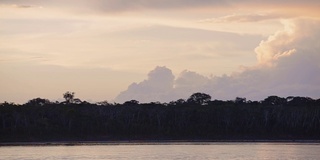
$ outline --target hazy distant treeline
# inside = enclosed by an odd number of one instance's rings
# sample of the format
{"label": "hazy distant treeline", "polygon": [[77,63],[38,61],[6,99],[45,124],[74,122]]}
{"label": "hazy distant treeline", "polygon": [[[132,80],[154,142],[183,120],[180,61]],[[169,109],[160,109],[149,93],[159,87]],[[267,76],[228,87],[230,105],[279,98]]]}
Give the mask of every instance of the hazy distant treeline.
{"label": "hazy distant treeline", "polygon": [[60,103],[38,98],[31,100],[27,104],[19,105],[5,102],[0,104],[0,141],[44,141],[67,140],[159,140],[163,139],[182,140],[219,140],[246,139],[250,140],[259,139],[320,139],[320,99],[317,100],[306,97],[290,97],[284,98],[275,96],[271,96],[261,101],[248,101],[244,98],[237,98],[231,101],[212,100],[209,95],[202,93],[196,93],[192,95],[186,100],[181,99],[168,103],[164,103],[154,102],[141,104],[135,100],[128,101],[122,104],[103,102],[93,104],[87,102],[83,102],[74,98],[74,93],[69,92],[64,94],[65,102]]}

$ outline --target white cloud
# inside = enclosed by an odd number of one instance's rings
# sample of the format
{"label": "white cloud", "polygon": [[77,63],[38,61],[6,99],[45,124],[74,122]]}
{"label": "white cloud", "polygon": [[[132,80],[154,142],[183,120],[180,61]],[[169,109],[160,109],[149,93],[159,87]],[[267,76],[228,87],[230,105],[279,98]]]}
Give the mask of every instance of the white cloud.
{"label": "white cloud", "polygon": [[117,96],[116,101],[117,102],[123,102],[128,100],[132,100],[134,99],[142,102],[155,101],[163,101],[167,100],[172,92],[173,89],[174,77],[171,70],[165,67],[156,67],[155,69],[149,72],[148,77],[147,79],[137,84],[138,83],[132,83],[128,88],[126,91],[122,92]]}
{"label": "white cloud", "polygon": [[261,42],[259,46],[255,50],[257,54],[258,63],[262,64],[275,63],[279,59],[285,57],[289,57],[297,52],[306,52],[304,53],[297,53],[297,55],[292,57],[300,56],[298,57],[311,56],[315,56],[315,55],[319,57],[319,53],[313,53],[315,48],[319,47],[319,34],[317,28],[319,26],[319,22],[315,20],[307,19],[301,20],[303,19],[296,19],[298,20],[287,21],[284,23],[285,27],[284,29],[278,32],[271,36],[266,40]]}
{"label": "white cloud", "polygon": [[[142,96],[147,93],[160,100],[184,98],[197,90],[207,92],[222,97],[234,96],[228,92],[242,94],[241,88],[245,83],[239,81],[243,79],[254,81],[251,75],[256,74],[267,79],[270,71],[254,70],[246,70],[247,77],[243,77],[245,72],[231,76],[211,78],[203,76],[197,73],[219,75],[232,72],[240,65],[252,65],[256,62],[252,49],[256,47],[263,36],[268,35],[278,29],[280,24],[273,21],[262,21],[287,12],[299,12],[293,15],[308,16],[303,12],[309,9],[306,5],[317,7],[320,1],[264,1],[255,8],[253,3],[257,3],[250,0],[242,1],[234,0],[230,1],[206,0],[202,1],[190,0],[179,0],[165,1],[153,0],[148,1],[134,0],[108,0],[104,1],[98,0],[70,0],[66,1],[58,0],[0,0],[0,54],[1,64],[0,71],[11,64],[17,63],[31,65],[28,63],[37,64],[39,69],[44,65],[56,65],[69,68],[103,68],[118,71],[126,71],[138,76],[134,77],[126,75],[118,76],[122,80],[126,79],[126,83],[117,82],[117,89],[109,90],[96,87],[102,93],[117,93],[133,81],[139,81],[143,78],[142,73],[146,73],[150,68],[159,65],[169,66],[175,71],[180,71],[186,69],[195,71],[199,73],[187,71],[178,76],[171,87],[151,93],[151,91],[139,92],[136,97]],[[300,20],[299,25],[295,25],[289,30],[282,31],[272,36],[261,43],[257,49],[260,64],[271,64],[267,69],[279,68],[285,70],[295,62],[300,67],[300,61],[311,62],[306,65],[311,70],[310,64],[318,65],[314,61],[318,55],[299,57],[300,53],[312,50],[316,53],[317,49],[309,45],[304,45],[304,40],[312,42],[313,46],[319,46],[318,42],[319,36],[310,34],[320,26],[310,28],[309,21],[304,24]],[[200,19],[230,14],[230,12],[241,13],[269,13],[270,9],[276,14],[264,15],[244,14],[241,21],[246,23],[231,24],[227,23],[196,23]],[[4,75],[5,82],[0,87],[9,86],[21,90],[19,86]],[[103,85],[116,86],[107,80],[95,83],[96,78],[92,78],[87,82],[99,86]],[[291,4],[306,4],[297,10]],[[137,83],[138,87],[145,86],[143,90],[148,90],[149,85]],[[286,4],[277,7],[262,4]],[[147,79],[152,84],[161,85],[155,81]],[[256,93],[258,89],[253,87],[252,94]],[[42,81],[49,81],[54,80],[48,77]],[[264,79],[256,78],[256,84]],[[300,91],[305,85],[295,88]],[[18,75],[25,72],[20,71],[14,73]],[[318,7],[314,15],[319,15]],[[13,72],[17,70],[13,68],[8,69]],[[259,23],[248,23],[257,20]],[[303,66],[295,70],[303,70]],[[293,37],[292,41],[284,42]],[[132,96],[128,94],[127,98],[131,99]],[[224,6],[218,9],[211,8]],[[50,89],[42,92],[51,92]],[[296,34],[302,32],[308,34]],[[233,91],[239,87],[239,91]],[[225,90],[222,84],[226,85]],[[43,9],[38,8],[43,5]]]}
{"label": "white cloud", "polygon": [[180,74],[175,81],[175,88],[174,95],[170,96],[173,98],[170,100],[175,100],[181,98],[186,98],[191,95],[191,94],[196,92],[203,91],[205,85],[210,82],[210,80],[209,78],[192,71],[188,71],[186,70],[181,73]]}
{"label": "white cloud", "polygon": [[[255,49],[257,56],[258,62],[257,66],[249,67],[241,72],[223,76],[210,78],[200,75],[194,72],[184,71],[178,76],[174,82],[174,88],[170,88],[173,81],[170,81],[170,86],[163,90],[151,90],[151,88],[161,85],[168,84],[168,81],[157,81],[157,83],[149,83],[151,78],[141,83],[130,86],[128,90],[121,93],[116,100],[120,102],[126,100],[133,99],[142,100],[142,102],[151,101],[168,101],[175,100],[179,98],[185,98],[192,93],[200,91],[210,94],[215,98],[220,99],[233,99],[238,96],[243,97],[247,97],[248,99],[259,100],[271,95],[288,96],[307,96],[319,99],[320,91],[320,32],[318,29],[320,26],[320,21],[309,19],[297,19],[285,24],[285,28],[271,36],[266,40],[261,42],[259,46]],[[155,79],[162,79],[163,74],[155,69],[152,73],[152,77],[158,77]],[[162,96],[154,97],[155,93]],[[169,69],[166,69],[168,73],[172,73]],[[126,97],[121,97],[121,95],[126,95]]]}
{"label": "white cloud", "polygon": [[185,70],[179,75],[175,82],[175,88],[179,89],[186,88],[200,88],[198,87],[208,82],[209,80],[208,78],[199,74],[195,72]]}

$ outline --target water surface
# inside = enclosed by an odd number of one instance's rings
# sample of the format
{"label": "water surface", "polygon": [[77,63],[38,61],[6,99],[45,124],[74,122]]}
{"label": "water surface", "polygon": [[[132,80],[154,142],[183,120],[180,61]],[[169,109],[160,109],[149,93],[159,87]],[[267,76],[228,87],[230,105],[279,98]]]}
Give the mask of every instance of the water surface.
{"label": "water surface", "polygon": [[164,143],[166,144],[161,143],[157,144],[123,144],[101,145],[89,145],[67,146],[4,146],[0,147],[0,159],[11,160],[19,159],[30,160],[45,160],[60,159],[83,160],[91,159],[94,160],[127,160],[131,159],[144,160],[185,160],[189,159],[192,160],[197,159],[204,160],[215,159],[228,160],[232,159],[241,160],[251,160],[262,159],[269,160],[280,159],[297,160],[320,159],[320,145],[317,143]]}

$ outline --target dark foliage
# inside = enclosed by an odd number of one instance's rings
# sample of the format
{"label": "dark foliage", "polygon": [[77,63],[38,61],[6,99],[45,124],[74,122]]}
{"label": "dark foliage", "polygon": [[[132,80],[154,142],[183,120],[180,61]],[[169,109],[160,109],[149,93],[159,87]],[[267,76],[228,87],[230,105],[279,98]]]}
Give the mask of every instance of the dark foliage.
{"label": "dark foliage", "polygon": [[66,99],[67,103],[53,103],[45,99],[38,98],[34,99],[23,105],[19,105],[7,102],[0,104],[0,141],[44,141],[67,140],[159,140],[163,139],[180,140],[226,140],[245,139],[249,140],[264,139],[320,139],[320,99],[316,100],[306,97],[293,97],[283,98],[275,96],[271,96],[260,102],[254,101],[248,101],[244,98],[237,98],[233,101],[210,100],[210,98],[204,94],[193,95],[186,101],[182,99],[166,104],[162,104],[158,102],[142,104],[135,100],[128,101],[123,104],[111,104],[106,101],[95,104],[80,101],[75,102],[72,95],[72,100]]}
{"label": "dark foliage", "polygon": [[211,96],[207,94],[203,93],[198,93],[200,92],[196,93],[195,93],[190,96],[187,100],[188,103],[191,104],[205,105],[209,103],[208,102],[211,100]]}

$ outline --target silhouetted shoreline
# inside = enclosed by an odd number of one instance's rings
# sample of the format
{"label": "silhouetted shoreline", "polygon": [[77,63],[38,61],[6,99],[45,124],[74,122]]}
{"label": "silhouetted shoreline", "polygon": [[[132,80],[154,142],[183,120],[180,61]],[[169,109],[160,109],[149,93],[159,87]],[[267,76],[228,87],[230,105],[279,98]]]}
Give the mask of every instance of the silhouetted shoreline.
{"label": "silhouetted shoreline", "polygon": [[0,104],[0,144],[11,143],[39,143],[41,144],[65,142],[71,142],[70,145],[80,142],[140,142],[229,142],[261,142],[259,141],[273,142],[282,141],[286,142],[307,141],[314,141],[318,142],[320,139],[320,99],[316,100],[306,97],[293,97],[283,98],[275,96],[271,96],[262,101],[248,101],[244,98],[237,98],[232,101],[211,100],[211,96],[201,93],[196,93],[186,100],[179,100],[168,103],[164,103],[154,102],[141,104],[135,100],[128,101],[122,104],[111,104],[106,102],[93,104],[74,99],[73,94],[68,94],[65,102],[59,103],[54,103],[44,99],[39,98],[31,100],[28,103],[21,105],[10,103],[4,103]]}
{"label": "silhouetted shoreline", "polygon": [[166,140],[162,141],[154,140],[143,140],[145,141],[137,140],[130,140],[126,141],[68,141],[46,142],[8,142],[0,143],[0,146],[73,146],[90,145],[94,146],[95,145],[209,145],[223,143],[270,143],[274,144],[279,143],[283,144],[284,143],[289,145],[292,144],[320,144],[320,140],[206,140],[202,141],[194,140]]}

